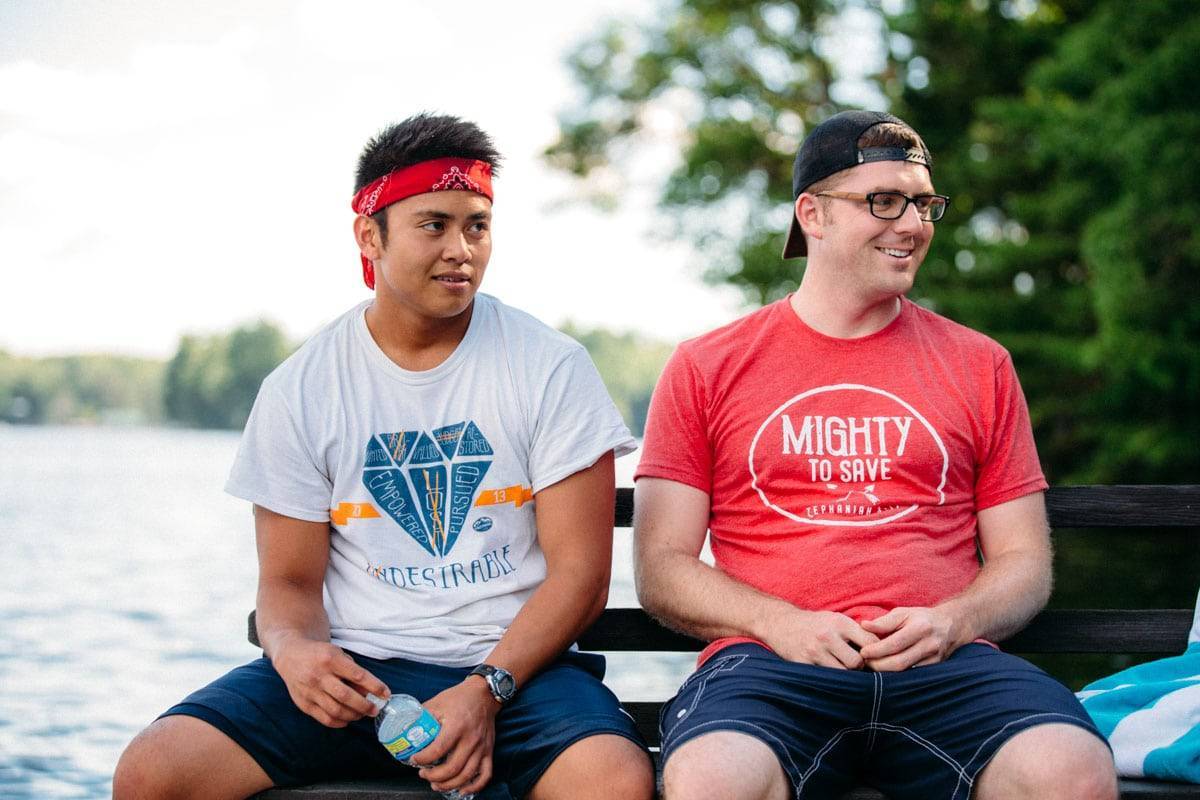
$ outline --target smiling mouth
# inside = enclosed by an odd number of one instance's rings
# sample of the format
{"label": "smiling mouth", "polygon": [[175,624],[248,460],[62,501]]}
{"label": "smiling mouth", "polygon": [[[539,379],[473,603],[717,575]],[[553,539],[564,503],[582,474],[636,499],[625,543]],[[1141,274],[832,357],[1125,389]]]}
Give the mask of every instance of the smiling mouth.
{"label": "smiling mouth", "polygon": [[451,285],[464,285],[470,283],[470,279],[466,275],[458,274],[435,275],[433,280]]}
{"label": "smiling mouth", "polygon": [[913,250],[909,249],[908,250],[892,248],[885,248],[881,247],[876,249],[885,254],[897,258],[906,258],[912,255]]}

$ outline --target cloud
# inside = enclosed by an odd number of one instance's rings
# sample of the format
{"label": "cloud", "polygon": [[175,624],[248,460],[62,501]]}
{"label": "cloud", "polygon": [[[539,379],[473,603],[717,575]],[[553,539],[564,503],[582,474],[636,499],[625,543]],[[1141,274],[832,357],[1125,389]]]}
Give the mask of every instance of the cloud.
{"label": "cloud", "polygon": [[246,56],[254,50],[255,37],[244,28],[226,35],[209,45],[179,44],[146,44],[135,49],[124,67],[92,71],[48,66],[26,61],[0,66],[0,112],[25,131],[77,139],[135,134],[181,127],[212,120],[216,109],[224,118],[251,107],[266,88],[260,75],[248,69]]}
{"label": "cloud", "polygon": [[[464,0],[450,18],[419,3],[367,2],[338,5],[313,0],[239,14],[232,3],[218,0],[214,17],[199,21],[184,14],[147,21],[148,5],[118,1],[117,16],[94,24],[107,50],[54,59],[25,56],[0,67],[0,346],[27,352],[106,349],[162,355],[170,353],[181,331],[218,329],[266,315],[282,322],[293,336],[303,336],[366,295],[349,231],[351,178],[358,149],[380,127],[419,110],[445,111],[475,120],[492,133],[508,159],[497,186],[497,250],[485,289],[555,324],[568,316],[583,324],[639,328],[671,336],[729,318],[730,293],[712,294],[689,275],[687,248],[646,244],[643,233],[654,221],[648,206],[608,218],[582,208],[548,215],[545,204],[562,196],[568,183],[541,163],[538,153],[555,133],[555,109],[571,95],[561,49],[596,23],[598,0],[565,18],[552,5],[515,15],[511,6]],[[51,38],[55,25],[43,25],[37,35]],[[122,40],[123,25],[139,33]]]}

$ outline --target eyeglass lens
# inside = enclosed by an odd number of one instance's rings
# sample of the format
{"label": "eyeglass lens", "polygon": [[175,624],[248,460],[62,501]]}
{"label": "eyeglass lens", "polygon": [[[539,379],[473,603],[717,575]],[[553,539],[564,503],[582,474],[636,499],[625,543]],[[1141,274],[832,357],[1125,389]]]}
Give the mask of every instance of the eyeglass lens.
{"label": "eyeglass lens", "polygon": [[934,195],[922,195],[912,198],[898,192],[875,192],[868,195],[871,213],[875,216],[882,219],[895,219],[902,216],[910,202],[916,206],[920,219],[928,221],[937,221],[944,213],[946,206],[946,201],[941,197]]}

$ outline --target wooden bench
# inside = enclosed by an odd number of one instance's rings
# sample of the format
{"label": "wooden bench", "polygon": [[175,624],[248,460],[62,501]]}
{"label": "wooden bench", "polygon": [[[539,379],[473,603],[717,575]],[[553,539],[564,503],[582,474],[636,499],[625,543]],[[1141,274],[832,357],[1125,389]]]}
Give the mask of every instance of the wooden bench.
{"label": "wooden bench", "polygon": [[[1183,652],[1194,614],[1192,608],[1107,609],[1048,609],[1037,616],[1025,630],[1003,643],[1005,650],[1020,654],[1133,654],[1141,660]],[[1200,485],[1175,486],[1096,486],[1051,488],[1046,495],[1050,519],[1053,529],[1130,528],[1142,533],[1200,527]],[[662,628],[639,608],[608,608],[579,641],[581,650],[606,652],[697,652],[704,643]],[[257,796],[269,800],[435,800],[438,796],[414,775],[393,781],[341,781],[291,789],[272,789]],[[1121,779],[1121,797],[1200,800],[1200,785]],[[624,703],[648,741],[658,748],[657,715],[662,701]],[[618,489],[614,525],[623,529],[631,526],[633,506],[632,489]],[[843,800],[880,800],[884,795],[864,787],[847,794]],[[249,630],[250,641],[258,644],[252,613]]]}

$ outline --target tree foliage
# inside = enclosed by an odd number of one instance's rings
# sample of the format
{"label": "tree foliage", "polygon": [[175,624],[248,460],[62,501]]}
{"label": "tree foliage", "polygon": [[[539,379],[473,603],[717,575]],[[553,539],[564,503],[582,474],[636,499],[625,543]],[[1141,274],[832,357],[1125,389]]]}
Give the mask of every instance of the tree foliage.
{"label": "tree foliage", "polygon": [[[1200,284],[1200,265],[1195,220],[1200,217],[1200,201],[1190,185],[1200,170],[1200,156],[1193,144],[1200,132],[1200,89],[1193,78],[1200,66],[1200,5],[1175,0],[1149,4],[1100,3],[1085,19],[1064,33],[1051,56],[1031,68],[1019,99],[992,99],[981,105],[976,124],[979,137],[1005,158],[990,168],[1007,199],[1006,213],[1031,224],[1030,242],[1042,244],[1021,267],[1037,284],[1072,288],[1075,297],[1066,309],[1084,332],[1071,363],[1077,383],[1069,392],[1074,404],[1056,419],[1055,434],[1076,456],[1063,455],[1073,474],[1097,481],[1194,482],[1200,474],[1200,426],[1193,411],[1200,391],[1200,311],[1193,299]],[[1057,309],[1042,308],[1039,329],[1048,329]],[[1000,263],[1014,270],[1021,253],[1002,253]],[[1032,338],[1026,348],[1036,353],[1038,342]]]}
{"label": "tree foliage", "polygon": [[159,389],[163,370],[161,362],[141,358],[95,355],[78,355],[42,358],[19,357],[0,351],[0,421],[16,424],[56,424],[86,422],[125,422],[152,423],[163,419]]}
{"label": "tree foliage", "polygon": [[655,23],[612,25],[576,49],[569,60],[581,91],[578,103],[561,114],[559,139],[545,155],[601,198],[644,152],[661,152],[664,133],[680,145],[676,166],[661,183],[660,206],[704,256],[704,277],[740,287],[754,305],[780,297],[798,286],[802,263],[779,259],[791,212],[791,161],[804,132],[839,109],[860,106],[892,109],[922,133],[934,154],[934,185],[954,197],[911,296],[929,307],[996,337],[1012,351],[1026,391],[1043,460],[1052,481],[1195,481],[1200,472],[1194,404],[1200,385],[1196,303],[1195,194],[1188,186],[1200,156],[1191,144],[1200,125],[1195,75],[1200,61],[1200,6],[1183,0],[1134,5],[1113,0],[831,0],[790,3],[683,0],[665,4]]}
{"label": "tree foliage", "polygon": [[602,329],[582,329],[568,322],[561,330],[585,346],[623,418],[635,436],[642,437],[651,395],[656,381],[672,351],[672,345],[631,333],[618,333]]}
{"label": "tree foliage", "polygon": [[241,326],[227,334],[206,336],[186,335],[181,338],[177,351],[167,365],[163,385],[163,397],[167,418],[184,425],[206,428],[241,429],[244,425],[263,379],[290,354],[292,349],[282,331],[271,323],[261,321],[255,324]]}
{"label": "tree foliage", "polygon": [[[184,335],[169,362],[108,355],[80,355],[39,359],[17,357],[0,350],[0,422],[23,424],[68,423],[131,423],[154,424],[166,421],[193,427],[239,430],[243,427],[263,379],[293,350],[280,329],[268,322],[258,322],[213,335]],[[672,348],[670,344],[631,333],[619,333],[600,328],[586,329],[567,323],[562,330],[586,346],[626,423],[640,437],[654,384]]]}
{"label": "tree foliage", "polygon": [[790,162],[804,129],[839,109],[832,96],[837,74],[821,52],[825,31],[845,3],[838,0],[805,0],[789,4],[699,0],[671,7],[654,26],[642,27],[613,23],[602,34],[578,48],[568,62],[583,92],[578,105],[561,116],[559,141],[546,151],[550,163],[586,179],[661,134],[653,120],[671,118],[687,128],[679,166],[667,177],[660,200],[682,233],[713,256],[705,266],[705,277],[739,286],[756,302],[766,302],[795,288],[799,275],[778,259],[790,207]]}

